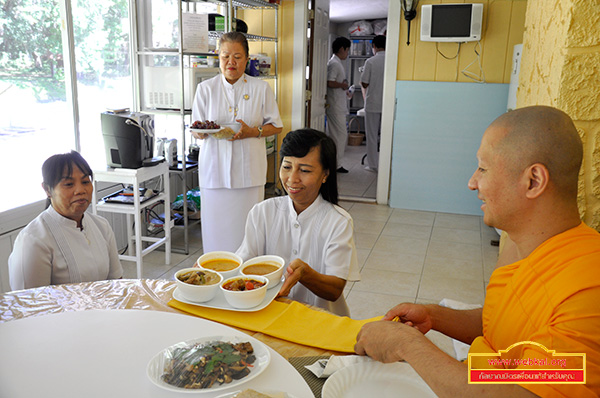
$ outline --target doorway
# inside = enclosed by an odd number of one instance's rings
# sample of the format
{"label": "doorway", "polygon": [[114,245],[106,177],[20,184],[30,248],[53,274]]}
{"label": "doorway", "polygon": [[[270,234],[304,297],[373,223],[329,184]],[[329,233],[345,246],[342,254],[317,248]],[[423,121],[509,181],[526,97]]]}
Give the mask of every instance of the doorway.
{"label": "doorway", "polygon": [[[350,196],[349,200],[360,201],[375,201],[379,204],[388,204],[391,168],[392,134],[393,136],[397,68],[401,9],[400,0],[376,0],[386,2],[387,11],[387,27],[386,62],[384,74],[384,84],[382,118],[379,161],[379,172],[375,174],[376,184],[370,189],[376,189],[375,199],[361,199],[357,196]],[[291,124],[292,130],[308,126],[306,119],[307,81],[306,67],[307,63],[308,45],[306,26],[310,18],[307,4],[311,0],[294,1],[294,59],[300,62],[294,62],[293,79],[293,95]],[[337,1],[356,1],[354,0],[330,0],[330,4]],[[348,7],[348,9],[355,9],[358,7]],[[372,2],[364,2],[371,6]],[[348,182],[347,186],[351,186],[352,182]]]}
{"label": "doorway", "polygon": [[348,37],[352,44],[348,58],[344,61],[348,83],[354,90],[352,97],[348,102],[349,114],[347,118],[348,142],[341,164],[349,173],[337,173],[340,198],[344,200],[367,202],[376,202],[377,196],[378,173],[372,169],[368,167],[364,104],[364,93],[361,89],[361,76],[366,61],[373,56],[371,49],[372,38],[376,35],[385,33],[388,17],[388,0],[377,0],[368,3],[368,11],[357,6],[356,1],[351,8],[346,0],[330,0],[330,42],[338,36]]}

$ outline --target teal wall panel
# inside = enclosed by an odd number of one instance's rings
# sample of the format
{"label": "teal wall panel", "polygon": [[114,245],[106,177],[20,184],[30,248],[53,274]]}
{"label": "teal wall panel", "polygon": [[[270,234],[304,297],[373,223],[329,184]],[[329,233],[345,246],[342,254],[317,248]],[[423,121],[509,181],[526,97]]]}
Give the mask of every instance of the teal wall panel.
{"label": "teal wall panel", "polygon": [[482,215],[480,208],[481,204],[476,192],[468,190],[467,183],[477,166],[476,154],[484,131],[493,120],[507,110],[508,84],[453,83],[446,82],[397,81],[396,90],[397,105],[394,124],[390,194],[390,207],[473,215]]}

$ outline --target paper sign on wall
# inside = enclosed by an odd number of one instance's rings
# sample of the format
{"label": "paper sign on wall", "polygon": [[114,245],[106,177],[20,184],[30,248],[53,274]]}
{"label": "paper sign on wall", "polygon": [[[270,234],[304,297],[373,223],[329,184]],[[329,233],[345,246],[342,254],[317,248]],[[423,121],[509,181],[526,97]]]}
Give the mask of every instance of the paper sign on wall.
{"label": "paper sign on wall", "polygon": [[208,52],[208,14],[183,13],[182,16],[183,42],[183,47],[184,51],[193,52]]}

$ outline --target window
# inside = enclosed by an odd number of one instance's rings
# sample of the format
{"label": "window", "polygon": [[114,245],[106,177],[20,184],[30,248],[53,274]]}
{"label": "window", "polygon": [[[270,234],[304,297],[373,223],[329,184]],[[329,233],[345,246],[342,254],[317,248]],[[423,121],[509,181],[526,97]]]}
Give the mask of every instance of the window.
{"label": "window", "polygon": [[[0,186],[12,188],[0,197],[0,212],[43,199],[45,195],[41,187],[41,165],[50,155],[80,148],[82,154],[93,168],[106,167],[99,115],[108,107],[133,107],[129,49],[128,0],[108,0],[100,2],[90,2],[62,0],[22,0],[5,3],[0,11],[0,144],[3,153],[0,157]],[[67,31],[72,27],[74,52],[70,55]],[[75,82],[76,90],[71,90],[71,81]],[[75,115],[79,121],[78,126],[74,126]]]}
{"label": "window", "polygon": [[49,0],[36,1],[25,0],[17,2],[6,2],[0,11],[1,29],[0,56],[0,138],[2,153],[0,157],[0,186],[10,188],[0,196],[0,212],[45,198],[41,185],[41,166],[44,160],[53,153],[65,152],[75,147],[72,124],[71,110],[67,102],[64,70],[63,49],[60,27],[60,8],[57,1]]}

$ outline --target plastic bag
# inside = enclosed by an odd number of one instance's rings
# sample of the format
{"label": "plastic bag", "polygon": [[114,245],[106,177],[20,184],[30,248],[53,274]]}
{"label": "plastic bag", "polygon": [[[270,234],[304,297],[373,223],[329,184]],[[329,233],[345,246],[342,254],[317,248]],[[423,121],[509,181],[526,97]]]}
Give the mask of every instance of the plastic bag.
{"label": "plastic bag", "polygon": [[[189,211],[195,212],[200,210],[201,206],[200,189],[195,187],[194,189],[187,191],[187,206]],[[171,209],[176,211],[183,210],[183,194],[181,194],[176,197],[175,201],[171,205]]]}
{"label": "plastic bag", "polygon": [[373,32],[373,34],[378,35],[386,35],[387,29],[387,20],[385,19],[380,19],[372,22]]}
{"label": "plastic bag", "polygon": [[373,34],[373,28],[371,23],[365,20],[358,20],[360,21],[356,21],[349,27],[348,32],[350,36],[362,36],[369,35]]}

